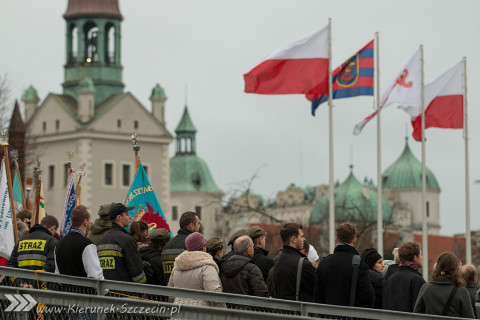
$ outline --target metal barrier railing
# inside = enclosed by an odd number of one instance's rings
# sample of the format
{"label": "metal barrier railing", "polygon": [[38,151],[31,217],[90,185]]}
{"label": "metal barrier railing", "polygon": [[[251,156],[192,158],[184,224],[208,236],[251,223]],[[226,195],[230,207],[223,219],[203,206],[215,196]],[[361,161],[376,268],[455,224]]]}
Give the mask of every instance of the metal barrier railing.
{"label": "metal barrier railing", "polygon": [[[0,310],[4,310],[9,303],[4,294],[19,293],[28,293],[38,301],[50,306],[69,306],[75,303],[84,307],[93,307],[120,306],[126,303],[131,307],[160,308],[157,312],[153,314],[139,312],[133,315],[120,309],[116,312],[107,314],[99,313],[95,315],[95,319],[145,319],[163,317],[169,317],[172,310],[179,307],[179,312],[172,316],[176,318],[201,319],[283,319],[287,318],[292,319],[322,318],[335,319],[390,319],[394,320],[419,319],[454,319],[454,318],[362,308],[358,308],[319,304],[250,296],[149,285],[68,276],[45,272],[38,272],[20,269],[0,267],[0,273],[2,277],[0,288]],[[226,305],[226,308],[184,305],[179,306],[169,302],[169,297],[194,299],[208,301]],[[49,314],[43,315],[43,319],[76,319],[66,312],[61,312],[54,315]],[[19,312],[8,313],[1,311],[1,319],[15,319],[25,313]],[[21,282],[31,284],[35,289],[26,289],[18,287]],[[36,310],[31,310],[29,318],[34,319],[37,314]],[[162,307],[166,307],[162,313]]]}

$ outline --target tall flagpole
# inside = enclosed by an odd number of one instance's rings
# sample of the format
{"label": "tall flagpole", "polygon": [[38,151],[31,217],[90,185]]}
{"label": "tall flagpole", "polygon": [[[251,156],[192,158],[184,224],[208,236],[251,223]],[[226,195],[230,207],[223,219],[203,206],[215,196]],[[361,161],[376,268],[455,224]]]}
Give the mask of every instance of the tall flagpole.
{"label": "tall flagpole", "polygon": [[425,154],[425,114],[424,91],[424,64],[423,45],[420,45],[421,63],[421,129],[422,156],[422,247],[423,259],[422,263],[423,267],[422,269],[424,278],[427,282],[428,280],[429,267],[428,262],[428,235],[426,199],[426,177]]}
{"label": "tall flagpole", "polygon": [[4,163],[6,171],[8,191],[10,200],[10,204],[11,218],[13,226],[14,238],[15,243],[19,243],[17,242],[19,241],[18,236],[16,218],[15,208],[13,194],[11,176],[10,168],[10,164],[8,154],[9,153],[8,148],[9,145],[6,139],[7,135],[7,132],[3,132],[1,136],[5,139],[2,145],[2,146],[4,150]]}
{"label": "tall flagpole", "polygon": [[375,55],[376,63],[376,79],[375,77],[376,85],[376,100],[377,122],[377,250],[383,257],[383,227],[382,196],[382,182],[381,167],[382,169],[381,160],[381,123],[380,119],[381,111],[379,107],[380,105],[380,86],[379,51],[379,34],[377,31],[375,34],[375,47],[376,51]]}
{"label": "tall flagpole", "polygon": [[467,100],[467,86],[466,63],[466,57],[463,57],[464,67],[464,81],[463,86],[464,92],[464,129],[465,151],[465,198],[466,202],[465,206],[466,210],[466,264],[472,264],[471,238],[470,212],[470,203],[469,180],[469,165],[468,132],[468,123]]}
{"label": "tall flagpole", "polygon": [[332,53],[331,18],[329,18],[328,30],[329,34],[329,48],[328,55],[329,53],[328,61],[329,59],[328,77],[329,93],[328,97],[329,115],[329,252],[333,253],[335,246],[335,225],[334,202],[334,187],[333,146],[333,115],[332,92],[333,94],[332,85]]}

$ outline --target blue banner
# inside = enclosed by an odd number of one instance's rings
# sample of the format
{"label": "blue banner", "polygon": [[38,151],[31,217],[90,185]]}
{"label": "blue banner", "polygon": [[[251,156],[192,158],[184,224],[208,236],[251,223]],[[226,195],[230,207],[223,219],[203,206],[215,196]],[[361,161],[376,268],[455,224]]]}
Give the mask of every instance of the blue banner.
{"label": "blue banner", "polygon": [[128,193],[125,203],[126,206],[134,206],[135,208],[129,212],[132,221],[145,221],[148,225],[150,231],[157,228],[164,228],[172,235],[164,214],[162,209],[155,194],[142,165],[140,164],[133,182]]}
{"label": "blue banner", "polygon": [[71,214],[72,210],[76,207],[76,200],[74,188],[75,170],[72,169],[69,179],[68,184],[67,191],[64,208],[63,218],[60,230],[60,234],[62,238],[72,230]]}

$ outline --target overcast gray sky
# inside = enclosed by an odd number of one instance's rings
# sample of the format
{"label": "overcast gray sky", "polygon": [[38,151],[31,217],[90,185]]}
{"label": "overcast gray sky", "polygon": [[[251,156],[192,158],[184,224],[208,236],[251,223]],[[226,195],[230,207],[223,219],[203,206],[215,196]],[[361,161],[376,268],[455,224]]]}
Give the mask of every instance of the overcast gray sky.
{"label": "overcast gray sky", "polygon": [[[380,32],[381,91],[385,90],[395,75],[421,43],[425,47],[425,82],[430,82],[465,56],[468,60],[468,97],[470,120],[470,152],[472,229],[480,229],[480,185],[473,182],[480,178],[478,141],[480,137],[479,85],[480,81],[479,1],[472,0],[458,1],[327,1],[245,0],[241,1],[151,0],[134,1],[122,0],[119,5],[124,18],[122,25],[122,60],[126,90],[131,92],[150,110],[150,91],[158,81],[165,89],[168,97],[166,115],[168,129],[173,133],[183,111],[185,97],[184,88],[187,83],[189,111],[197,128],[198,155],[206,160],[217,183],[224,191],[228,191],[238,182],[249,178],[263,165],[253,185],[253,191],[269,198],[290,184],[308,186],[328,183],[328,112],[326,104],[320,106],[315,117],[310,116],[310,103],[301,95],[268,96],[244,93],[243,75],[256,65],[262,58],[280,47],[326,25],[331,16],[333,43],[333,67],[337,66],[372,39],[376,30]],[[31,84],[36,88],[42,101],[48,92],[61,93],[65,58],[65,22],[62,17],[67,5],[66,0],[1,0],[0,5],[0,74],[8,74],[12,88],[12,99],[20,99],[24,90]],[[427,165],[436,175],[442,190],[440,197],[442,234],[460,233],[465,231],[464,146],[461,130],[427,129]],[[372,120],[358,138],[352,135],[353,126],[372,110],[373,97],[359,97],[334,101],[334,134],[335,180],[343,181],[348,176],[352,144],[354,173],[362,181],[365,176],[376,180],[376,123]],[[406,132],[410,137],[412,131],[407,114],[392,105],[382,113],[382,160],[384,169],[395,161],[404,147]],[[414,154],[420,159],[422,145],[409,139]]]}

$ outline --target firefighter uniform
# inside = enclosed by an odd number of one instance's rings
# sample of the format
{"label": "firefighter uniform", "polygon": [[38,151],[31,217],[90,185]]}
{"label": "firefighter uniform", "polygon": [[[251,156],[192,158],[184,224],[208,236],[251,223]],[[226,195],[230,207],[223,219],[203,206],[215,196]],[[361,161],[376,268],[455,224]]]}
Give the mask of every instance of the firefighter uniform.
{"label": "firefighter uniform", "polygon": [[101,266],[105,279],[119,281],[145,283],[146,282],[146,278],[143,267],[143,262],[138,249],[136,241],[126,231],[126,230],[116,223],[112,223],[112,227],[99,241],[97,245],[97,251]]}
{"label": "firefighter uniform", "polygon": [[53,237],[48,229],[40,224],[37,224],[30,229],[30,233],[22,238],[15,246],[11,254],[11,256],[6,266],[9,267],[21,268],[33,270],[44,270],[50,272],[55,272],[55,267],[54,252],[58,241]]}
{"label": "firefighter uniform", "polygon": [[194,232],[183,228],[178,231],[176,236],[171,239],[164,247],[162,253],[162,263],[165,281],[164,282],[166,286],[169,281],[170,276],[173,269],[176,257],[186,250],[185,243],[186,238]]}

